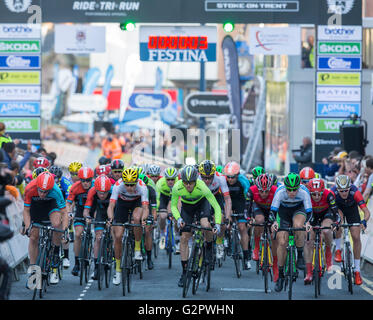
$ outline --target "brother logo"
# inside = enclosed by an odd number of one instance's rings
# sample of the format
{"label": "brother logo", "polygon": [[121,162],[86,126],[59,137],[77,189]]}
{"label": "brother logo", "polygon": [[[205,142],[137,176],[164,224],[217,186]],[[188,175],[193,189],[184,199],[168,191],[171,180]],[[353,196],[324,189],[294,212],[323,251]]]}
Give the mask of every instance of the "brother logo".
{"label": "brother logo", "polygon": [[12,27],[7,26],[3,26],[2,31],[5,33],[31,33],[33,29],[27,26],[17,25],[19,26],[10,26]]}
{"label": "brother logo", "polygon": [[352,35],[356,32],[355,31],[354,29],[336,28],[325,28],[325,34],[330,35]]}

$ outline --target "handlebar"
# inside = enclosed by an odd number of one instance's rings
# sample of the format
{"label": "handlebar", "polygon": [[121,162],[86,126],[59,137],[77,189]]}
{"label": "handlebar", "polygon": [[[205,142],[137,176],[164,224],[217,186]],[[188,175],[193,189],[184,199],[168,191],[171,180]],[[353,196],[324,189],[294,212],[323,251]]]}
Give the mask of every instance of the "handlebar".
{"label": "handlebar", "polygon": [[30,229],[33,227],[35,227],[46,230],[50,230],[56,232],[64,233],[66,231],[64,230],[58,229],[53,227],[50,225],[46,225],[38,223],[32,223],[30,227]]}
{"label": "handlebar", "polygon": [[359,226],[362,224],[358,223],[346,224],[348,223],[344,224],[340,224],[339,227],[344,227],[345,228],[355,226]]}
{"label": "handlebar", "polygon": [[122,223],[113,223],[112,226],[119,226],[127,228],[134,227],[142,227],[142,225],[140,224],[123,223]]}
{"label": "handlebar", "polygon": [[209,231],[213,231],[213,229],[211,228],[206,228],[198,225],[192,224],[185,224],[186,227],[190,227],[194,229]]}

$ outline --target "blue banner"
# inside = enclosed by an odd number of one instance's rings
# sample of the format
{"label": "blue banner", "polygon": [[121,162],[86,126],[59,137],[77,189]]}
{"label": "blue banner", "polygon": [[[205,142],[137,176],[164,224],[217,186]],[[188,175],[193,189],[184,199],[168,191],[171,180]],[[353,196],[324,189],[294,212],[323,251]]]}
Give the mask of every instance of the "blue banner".
{"label": "blue banner", "polygon": [[166,108],[171,102],[170,96],[164,93],[156,93],[138,92],[134,92],[130,97],[129,102],[129,106],[134,109],[151,110],[158,110]]}
{"label": "blue banner", "polygon": [[317,116],[320,117],[346,117],[346,119],[352,113],[356,113],[359,117],[361,114],[361,104],[359,103],[355,103],[327,102],[318,102],[317,105]]}
{"label": "blue banner", "polygon": [[94,91],[96,87],[101,74],[100,70],[97,68],[92,68],[88,70],[86,74],[85,79],[83,86],[83,92],[81,93],[88,95],[93,94]]}
{"label": "blue banner", "polygon": [[41,67],[40,62],[40,56],[33,56],[13,55],[4,55],[0,56],[0,69],[36,69]]}
{"label": "blue banner", "polygon": [[323,56],[319,56],[318,59],[318,70],[325,70],[348,71],[357,71],[361,70],[362,64],[362,62],[361,57],[343,57],[329,56],[327,57]]}
{"label": "blue banner", "polygon": [[109,65],[106,72],[104,85],[103,86],[102,94],[106,99],[108,95],[111,87],[111,82],[113,78],[114,74],[114,70],[112,65]]}
{"label": "blue banner", "polygon": [[40,115],[40,102],[18,102],[20,101],[11,102],[5,101],[1,102],[0,100],[0,114],[3,116],[33,116]]}

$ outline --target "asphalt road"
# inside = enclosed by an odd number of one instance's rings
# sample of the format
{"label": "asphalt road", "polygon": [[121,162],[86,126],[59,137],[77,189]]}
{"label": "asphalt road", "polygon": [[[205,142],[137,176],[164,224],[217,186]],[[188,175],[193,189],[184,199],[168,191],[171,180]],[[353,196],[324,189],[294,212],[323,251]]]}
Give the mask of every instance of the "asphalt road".
{"label": "asphalt road", "polygon": [[[63,277],[59,284],[49,286],[43,300],[169,300],[182,300],[182,289],[177,286],[181,270],[180,255],[173,255],[173,267],[168,270],[168,262],[165,250],[161,251],[157,259],[154,259],[154,269],[145,271],[141,281],[138,274],[132,276],[132,292],[123,297],[122,292],[122,287],[111,284],[109,288],[104,288],[100,291],[98,290],[97,281],[90,280],[87,284],[80,286],[78,277],[74,277],[71,273],[72,267],[64,270]],[[220,268],[216,267],[212,273],[211,288],[207,293],[202,283],[196,295],[192,295],[191,288],[186,299],[205,300],[288,300],[288,294],[284,291],[278,293],[274,291],[274,283],[270,282],[270,292],[266,294],[264,290],[264,282],[261,275],[257,275],[255,271],[255,265],[252,260],[252,270],[244,271],[240,279],[236,277],[233,260],[229,256]],[[326,274],[322,280],[321,295],[318,300],[351,300],[355,299],[362,300],[368,300],[373,299],[373,278],[363,273],[364,284],[360,286],[354,286],[353,296],[348,292],[346,280],[337,271],[330,274]],[[27,274],[21,274],[19,281],[12,283],[10,300],[32,300],[32,291],[25,288]],[[304,286],[303,281],[303,272],[298,278],[293,287],[293,300],[315,300],[313,285]],[[73,262],[72,245],[71,246],[70,255]]]}

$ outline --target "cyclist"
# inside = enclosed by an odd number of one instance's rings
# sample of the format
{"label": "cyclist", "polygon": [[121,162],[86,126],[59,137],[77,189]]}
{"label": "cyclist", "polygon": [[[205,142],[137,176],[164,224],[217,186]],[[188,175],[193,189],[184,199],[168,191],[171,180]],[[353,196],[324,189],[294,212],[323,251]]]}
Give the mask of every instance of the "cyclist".
{"label": "cyclist", "polygon": [[223,166],[219,165],[217,166],[216,167],[216,171],[219,173],[223,173]]}
{"label": "cyclist", "polygon": [[149,178],[156,184],[159,179],[161,178],[160,174],[161,170],[160,166],[156,165],[151,165],[149,168],[147,173]]}
{"label": "cyclist", "polygon": [[[80,181],[75,182],[70,189],[69,195],[67,199],[67,209],[69,216],[73,216],[72,209],[74,203],[76,208],[75,218],[83,218],[84,207],[87,197],[89,189],[94,185],[93,179],[94,173],[92,169],[87,167],[81,167],[78,172],[78,177]],[[80,267],[78,259],[81,245],[81,237],[85,223],[77,221],[74,224],[75,236],[74,243],[75,265],[71,273],[75,276],[79,276]],[[93,216],[94,211],[91,211],[91,216]]]}
{"label": "cyclist", "polygon": [[[361,228],[356,226],[350,227],[350,232],[353,244],[354,262],[354,276],[356,285],[362,285],[362,280],[360,274],[360,258],[361,248],[360,231],[361,229],[365,230],[367,226],[367,222],[370,218],[370,214],[362,195],[356,186],[352,185],[350,177],[346,175],[339,175],[336,179],[336,184],[330,189],[335,195],[338,208],[341,214],[341,221],[345,217],[348,224],[357,223],[361,223]],[[341,253],[341,232],[338,232],[335,241],[336,246],[335,259],[336,262],[342,262]],[[361,220],[358,207],[364,212],[364,219]]]}
{"label": "cyclist", "polygon": [[[314,178],[309,181],[307,186],[310,192],[311,196],[313,215],[313,219],[310,221],[312,226],[320,225],[323,227],[330,227],[334,223],[339,223],[340,217],[338,213],[338,209],[333,192],[325,188],[325,184],[323,180],[318,178]],[[307,274],[304,283],[308,284],[312,283],[313,274],[312,271],[312,252],[313,248],[314,232],[312,232],[309,241],[306,242],[304,249]],[[322,234],[325,241],[325,254],[327,271],[331,271],[333,263],[332,262],[332,256],[331,247],[333,239],[333,235],[332,230],[327,229],[322,231]]]}
{"label": "cyclist", "polygon": [[78,181],[79,181],[78,173],[79,169],[83,167],[82,163],[78,162],[73,162],[69,164],[68,169],[68,170],[70,174],[70,178],[73,184],[74,183]]}
{"label": "cyclist", "polygon": [[41,173],[45,172],[49,172],[49,170],[48,169],[43,167],[39,167],[39,168],[34,169],[32,173],[32,178],[33,180],[37,178]]}
{"label": "cyclist", "polygon": [[[200,163],[199,167],[200,179],[202,179],[209,188],[214,195],[222,211],[225,215],[226,220],[231,221],[231,214],[232,204],[230,196],[226,178],[222,175],[216,172],[216,167],[213,161],[209,160],[205,160]],[[224,255],[224,245],[223,243],[226,226],[222,224],[221,233],[217,235],[216,244],[217,251],[216,255],[217,259],[221,259]]]}
{"label": "cyclist", "polygon": [[249,179],[250,183],[251,186],[255,185],[255,181],[257,177],[263,174],[265,174],[265,170],[264,168],[260,166],[257,166],[253,168],[251,172],[252,176],[252,179]]}
{"label": "cyclist", "polygon": [[[147,265],[149,270],[152,270],[154,267],[151,257],[152,257],[152,251],[153,239],[152,235],[153,225],[157,218],[157,197],[156,192],[152,185],[154,183],[144,174],[140,174],[138,178],[144,182],[148,190],[149,208],[150,212],[148,214],[148,222],[145,228],[145,243],[144,243],[147,256]],[[150,218],[153,217],[153,219]]]}
{"label": "cyclist", "polygon": [[[158,180],[156,184],[157,198],[158,209],[159,215],[160,237],[160,241],[159,245],[160,249],[165,249],[166,227],[166,220],[168,215],[171,211],[171,191],[175,184],[178,180],[178,170],[172,167],[170,167],[165,169],[163,177]],[[175,241],[177,242],[176,247],[180,246],[179,245],[179,241]]]}
{"label": "cyclist", "polygon": [[[148,190],[146,186],[142,181],[138,179],[138,174],[136,170],[132,168],[128,168],[122,172],[122,180],[117,182],[114,186],[107,213],[109,220],[119,223],[126,223],[128,220],[128,216],[131,215],[131,220],[136,224],[140,224],[141,219],[144,225],[149,213],[149,209]],[[118,286],[121,282],[121,273],[120,262],[122,250],[122,238],[124,231],[124,227],[120,226],[113,226],[114,236],[114,253],[116,261],[116,272],[113,279],[113,284]],[[141,248],[142,228],[140,227],[134,227],[135,247],[135,260],[142,260]]]}
{"label": "cyclist", "polygon": [[274,174],[269,174],[269,175],[273,182],[273,185],[278,187],[282,186],[282,183],[278,181],[278,179],[276,175]]}
{"label": "cyclist", "polygon": [[49,168],[51,164],[50,163],[48,159],[44,157],[40,157],[36,158],[33,162],[33,167],[36,169],[40,167],[47,168]]}
{"label": "cyclist", "polygon": [[[25,230],[29,230],[30,226],[32,222],[39,223],[50,220],[52,225],[52,227],[65,230],[68,226],[68,217],[66,213],[66,208],[63,196],[59,188],[55,183],[53,175],[48,172],[43,172],[35,179],[28,184],[25,190],[25,194],[23,216],[24,224],[25,226],[22,233],[25,234]],[[59,254],[61,242],[61,235],[57,233],[53,233],[52,241],[54,245],[53,251],[54,255],[52,263],[53,272],[51,273],[50,280],[50,284],[56,284],[59,282],[59,278],[57,274],[57,269],[60,262],[59,259]],[[29,256],[31,265],[35,265],[37,260],[38,252],[39,228],[33,227],[29,232]]]}
{"label": "cyclist", "polygon": [[305,167],[300,171],[299,175],[301,180],[301,184],[302,184],[306,186],[308,185],[308,183],[310,180],[315,178],[315,174],[314,170],[310,167]]}
{"label": "cyclist", "polygon": [[106,165],[111,163],[111,159],[104,156],[101,156],[98,161],[99,163],[99,165]]}
{"label": "cyclist", "polygon": [[248,179],[244,176],[239,174],[240,170],[240,165],[236,162],[229,162],[224,168],[224,173],[226,177],[230,196],[232,204],[232,212],[243,215],[238,220],[238,228],[240,233],[241,239],[240,240],[244,256],[244,265],[246,270],[251,269],[249,243],[249,239],[247,221],[248,216],[247,211],[247,194],[250,187],[250,183]]}
{"label": "cyclist", "polygon": [[[275,219],[274,214],[277,214],[277,219],[272,226],[272,231],[277,231],[279,227],[286,227],[302,228],[306,223],[306,230],[309,231],[311,227],[310,222],[312,215],[312,205],[309,190],[303,185],[301,185],[300,176],[294,173],[289,173],[284,180],[284,186],[279,187],[276,192],[271,207],[271,220]],[[284,282],[284,269],[286,254],[286,248],[288,244],[288,233],[284,231],[280,231],[278,234],[278,246],[277,250],[279,274],[279,278],[276,284],[275,290],[278,292],[282,290]],[[302,230],[295,232],[295,241],[297,249],[297,269],[304,269],[303,249],[305,240],[305,234]]]}
{"label": "cyclist", "polygon": [[[95,180],[94,185],[88,192],[87,199],[84,206],[83,216],[89,220],[91,208],[97,209],[96,210],[95,220],[99,222],[106,222],[108,219],[107,213],[107,209],[109,205],[110,200],[113,186],[110,180],[106,175],[103,174],[98,176]],[[92,279],[97,280],[97,272],[98,266],[97,259],[104,227],[101,225],[97,225],[95,228],[94,258],[95,269]]]}
{"label": "cyclist", "polygon": [[[116,159],[112,161],[110,166],[111,168],[111,178],[116,182],[122,178],[122,173],[125,167],[123,161],[119,159]],[[114,182],[113,184],[115,184]]]}
{"label": "cyclist", "polygon": [[[49,172],[50,172],[55,175],[55,181],[62,193],[65,200],[67,199],[72,183],[69,179],[63,176],[63,172],[61,168],[55,165],[49,168]],[[65,242],[64,240],[63,245],[64,256],[62,261],[63,265],[64,268],[68,268],[70,267],[69,254],[69,241],[67,238]]]}
{"label": "cyclist", "polygon": [[[198,171],[194,166],[186,165],[181,171],[181,179],[176,183],[172,189],[171,200],[171,210],[181,232],[180,251],[182,270],[182,274],[178,284],[179,288],[183,286],[183,280],[186,273],[189,252],[188,247],[188,241],[192,235],[191,228],[185,225],[190,224],[196,219],[199,220],[202,227],[211,228],[209,220],[211,217],[211,206],[213,207],[215,215],[215,230],[218,235],[221,230],[220,226],[221,222],[221,210],[219,205],[211,191],[202,180],[198,179]],[[213,236],[212,232],[204,232],[205,241],[207,242],[207,254],[206,261],[212,262],[212,246]],[[178,207],[178,201],[181,197],[181,208],[180,213]]]}
{"label": "cyclist", "polygon": [[[273,182],[271,175],[267,174],[262,174],[255,179],[255,185],[250,187],[248,193],[249,209],[249,213],[253,212],[253,216],[256,224],[261,224],[268,220],[269,218],[271,206],[277,187]],[[258,262],[259,258],[259,251],[260,237],[263,232],[263,227],[254,227],[254,241],[253,260]],[[273,281],[277,283],[278,276],[277,253],[277,240],[273,240],[272,243],[273,265],[273,273],[274,277]]]}

